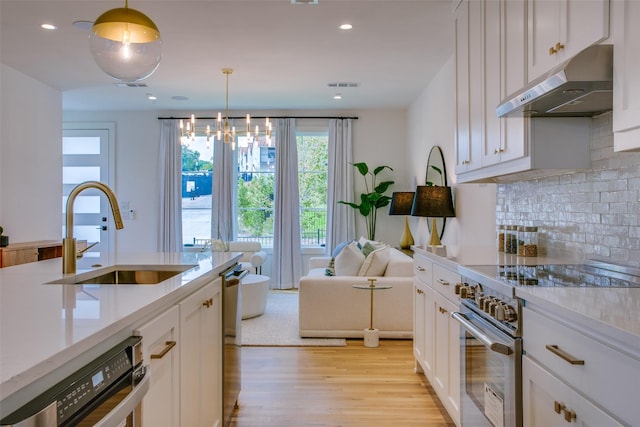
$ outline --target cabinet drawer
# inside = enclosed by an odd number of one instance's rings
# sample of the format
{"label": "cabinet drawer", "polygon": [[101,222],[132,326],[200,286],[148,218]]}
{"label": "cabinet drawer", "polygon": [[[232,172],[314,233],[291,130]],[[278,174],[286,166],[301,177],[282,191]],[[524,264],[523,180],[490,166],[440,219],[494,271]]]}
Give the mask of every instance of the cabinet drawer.
{"label": "cabinet drawer", "polygon": [[414,273],[415,277],[419,279],[424,283],[430,286],[432,282],[433,262],[427,258],[419,254],[414,254]]}
{"label": "cabinet drawer", "polygon": [[455,285],[461,282],[461,276],[455,271],[450,270],[437,264],[433,264],[432,287],[443,295],[452,302],[457,305],[459,300],[458,295],[455,294]]}
{"label": "cabinet drawer", "polygon": [[572,389],[548,372],[531,358],[524,356],[522,361],[523,381],[523,426],[528,427],[546,426],[545,427],[574,425],[573,423],[583,426],[622,427],[622,425],[591,402]]}
{"label": "cabinet drawer", "polygon": [[560,379],[576,389],[580,390],[592,400],[628,422],[640,420],[640,407],[637,403],[637,386],[640,382],[640,361],[617,351],[601,342],[586,336],[575,330],[559,323],[529,307],[523,309],[523,345],[526,354],[539,362]]}

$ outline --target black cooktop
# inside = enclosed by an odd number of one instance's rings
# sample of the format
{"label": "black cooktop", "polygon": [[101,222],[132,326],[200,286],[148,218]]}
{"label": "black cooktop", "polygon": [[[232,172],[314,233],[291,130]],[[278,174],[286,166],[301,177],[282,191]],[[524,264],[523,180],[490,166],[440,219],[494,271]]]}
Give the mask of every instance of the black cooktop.
{"label": "black cooktop", "polygon": [[519,264],[511,265],[473,266],[472,268],[480,271],[485,274],[512,285],[523,286],[568,287],[640,287],[640,269],[633,267],[592,260],[587,260],[582,264],[567,264],[523,265]]}

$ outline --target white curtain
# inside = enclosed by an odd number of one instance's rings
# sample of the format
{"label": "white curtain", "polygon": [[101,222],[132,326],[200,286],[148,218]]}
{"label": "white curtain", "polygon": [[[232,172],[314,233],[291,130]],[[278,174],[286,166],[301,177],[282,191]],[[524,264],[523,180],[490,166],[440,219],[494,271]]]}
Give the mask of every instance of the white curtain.
{"label": "white curtain", "polygon": [[182,240],[181,179],[181,148],[178,121],[173,119],[161,120],[160,143],[158,177],[160,193],[158,211],[159,218],[158,223],[158,252],[173,252],[182,251],[183,244]]}
{"label": "white curtain", "polygon": [[281,289],[297,288],[301,272],[301,249],[299,209],[298,164],[295,118],[276,120],[276,162],[274,212],[274,246],[273,250],[274,270],[274,287]]}
{"label": "white curtain", "polygon": [[236,223],[233,213],[233,209],[236,191],[236,169],[234,165],[233,153],[231,144],[220,141],[216,138],[214,144],[214,156],[212,198],[211,239],[220,239],[226,242],[234,240]]}
{"label": "white curtain", "polygon": [[328,177],[327,214],[326,250],[329,255],[335,246],[343,241],[356,238],[355,234],[355,210],[349,206],[336,203],[340,200],[354,202],[353,176],[352,119],[333,119],[329,120]]}

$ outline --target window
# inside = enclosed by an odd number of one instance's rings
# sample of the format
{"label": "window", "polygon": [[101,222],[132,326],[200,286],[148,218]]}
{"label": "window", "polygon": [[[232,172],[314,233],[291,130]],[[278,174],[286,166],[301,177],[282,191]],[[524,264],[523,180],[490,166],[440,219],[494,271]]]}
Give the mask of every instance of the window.
{"label": "window", "polygon": [[[274,222],[274,195],[276,147],[269,146],[262,138],[258,143],[249,143],[246,139],[238,138],[237,150],[238,176],[237,202],[238,234],[235,240],[249,240],[258,241],[265,247],[273,246]],[[300,200],[301,246],[324,246],[326,229],[327,161],[328,155],[328,132],[325,125],[322,130],[300,130],[300,125],[297,134],[299,186]]]}
{"label": "window", "polygon": [[324,246],[325,241],[327,210],[327,177],[328,155],[328,133],[309,132],[305,133],[298,132],[296,136],[298,151],[298,168],[300,207],[301,239],[302,246]]}
{"label": "window", "polygon": [[182,229],[184,245],[202,245],[210,239],[211,231],[212,190],[213,174],[213,140],[208,142],[206,137],[196,137],[192,140],[188,140],[182,147]]}
{"label": "window", "polygon": [[[237,221],[235,241],[259,241],[263,247],[272,247],[274,235],[274,198],[276,147],[268,144],[266,138],[262,137],[256,143],[242,136],[237,136],[234,157],[237,164],[237,199],[235,209]],[[297,135],[301,236],[301,246],[325,246],[326,214],[328,143],[328,132],[326,124],[320,127],[316,124],[312,127],[303,125],[298,127]],[[182,146],[182,218],[183,244],[187,246],[193,245],[197,246],[205,244],[211,237],[211,220],[213,177],[213,140],[208,144],[205,137],[197,137]]]}

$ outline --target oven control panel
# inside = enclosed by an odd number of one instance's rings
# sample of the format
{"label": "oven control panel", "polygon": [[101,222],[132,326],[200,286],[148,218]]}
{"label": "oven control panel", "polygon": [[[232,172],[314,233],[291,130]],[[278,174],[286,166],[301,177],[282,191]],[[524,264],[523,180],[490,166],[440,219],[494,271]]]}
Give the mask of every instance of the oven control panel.
{"label": "oven control panel", "polygon": [[518,337],[520,330],[520,318],[521,300],[495,291],[472,280],[466,280],[462,283],[455,284],[455,293],[459,295],[463,304],[479,315],[506,332]]}

